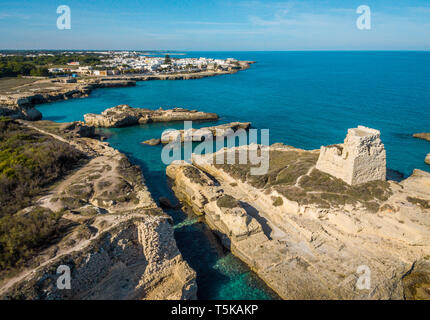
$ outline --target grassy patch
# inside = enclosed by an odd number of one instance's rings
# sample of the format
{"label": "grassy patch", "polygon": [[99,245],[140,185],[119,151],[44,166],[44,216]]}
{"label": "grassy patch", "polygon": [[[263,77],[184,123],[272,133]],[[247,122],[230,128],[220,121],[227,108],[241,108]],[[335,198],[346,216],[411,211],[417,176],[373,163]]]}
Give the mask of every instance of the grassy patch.
{"label": "grassy patch", "polygon": [[[341,206],[347,204],[355,204],[359,203],[368,209],[369,211],[376,212],[379,208],[380,203],[387,200],[392,193],[388,182],[384,181],[376,181],[356,186],[350,186],[343,181],[321,171],[314,169],[307,175],[311,168],[316,165],[319,154],[314,152],[294,150],[281,151],[279,150],[271,150],[269,154],[269,169],[267,174],[259,176],[254,176],[250,174],[251,164],[215,164],[216,167],[222,169],[233,177],[243,182],[247,182],[254,187],[265,190],[268,195],[273,189],[288,199],[297,202],[302,205],[309,204],[314,204],[324,208],[328,208],[332,206]],[[239,152],[236,151],[236,163],[238,163],[239,156]]]}
{"label": "grassy patch", "polygon": [[272,197],[273,205],[273,206],[278,207],[276,206],[281,206],[283,205],[283,201],[281,197]]}
{"label": "grassy patch", "polygon": [[414,197],[409,197],[408,195],[407,200],[407,201],[411,203],[421,207],[425,209],[430,209],[430,201]]}
{"label": "grassy patch", "polygon": [[233,197],[229,195],[224,195],[217,199],[217,203],[218,207],[225,208],[231,208],[240,207],[240,204],[238,200]]}
{"label": "grassy patch", "polygon": [[39,248],[45,246],[56,237],[60,235],[62,231],[66,228],[68,224],[65,219],[61,219],[61,213],[52,213],[49,209],[37,207],[30,212],[23,214],[7,215],[3,216],[0,220],[0,269],[4,270],[23,266],[25,262],[29,260]]}
{"label": "grassy patch", "polygon": [[30,205],[32,197],[38,194],[44,187],[53,182],[84,159],[84,155],[66,143],[61,142],[49,136],[43,135],[36,131],[28,128],[8,118],[2,117],[0,123],[0,217],[6,214],[14,213],[20,209]]}
{"label": "grassy patch", "polygon": [[201,185],[205,184],[203,182],[203,180],[201,174],[201,172],[197,168],[190,166],[186,166],[183,171],[184,175],[194,183]]}

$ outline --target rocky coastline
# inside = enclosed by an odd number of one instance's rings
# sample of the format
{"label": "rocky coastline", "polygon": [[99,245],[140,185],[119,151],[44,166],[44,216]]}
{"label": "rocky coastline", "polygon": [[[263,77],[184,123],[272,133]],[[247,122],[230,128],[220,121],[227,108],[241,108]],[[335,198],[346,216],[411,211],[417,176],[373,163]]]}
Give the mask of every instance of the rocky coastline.
{"label": "rocky coastline", "polygon": [[125,87],[135,86],[137,81],[168,80],[185,80],[198,79],[220,75],[233,74],[241,70],[248,69],[254,61],[239,61],[239,68],[226,71],[204,71],[192,73],[170,74],[138,75],[122,76],[94,77],[77,81],[76,80],[64,81],[57,79],[42,79],[30,84],[17,87],[0,94],[0,116],[6,116],[14,118],[35,121],[42,119],[42,115],[35,107],[34,105],[69,99],[87,97],[93,90],[98,88]]}
{"label": "rocky coastline", "polygon": [[[259,177],[249,175],[250,165],[213,164],[216,154],[204,155],[193,155],[191,163],[174,162],[166,168],[166,173],[172,182],[172,188],[180,202],[197,214],[204,216],[205,221],[231,252],[243,261],[253,270],[283,299],[416,299],[428,294],[430,286],[430,236],[428,230],[430,223],[430,190],[426,187],[430,182],[430,174],[416,169],[413,175],[399,183],[392,181],[374,181],[363,185],[351,186],[315,168],[320,150],[302,150],[280,144],[275,144],[270,147],[270,168],[267,174]],[[371,273],[370,286],[365,288],[359,286],[360,268],[368,268]],[[217,151],[221,153],[247,151],[260,146],[252,145]]]}
{"label": "rocky coastline", "polygon": [[430,141],[430,133],[416,133],[412,135],[414,136],[412,137],[425,140]]}
{"label": "rocky coastline", "polygon": [[218,115],[214,113],[208,113],[195,110],[191,110],[180,108],[169,109],[165,110],[161,108],[154,110],[142,108],[133,108],[127,105],[121,105],[107,109],[100,114],[84,114],[85,123],[90,126],[108,128],[131,126],[141,124],[160,122],[188,121],[211,120],[218,120]]}
{"label": "rocky coastline", "polygon": [[[417,134],[413,134],[413,137],[420,139],[421,139],[425,140],[430,141],[430,133],[415,133]],[[430,152],[425,158],[424,160],[426,164],[430,165]]]}
{"label": "rocky coastline", "polygon": [[215,126],[205,127],[198,129],[193,129],[195,128],[185,130],[165,131],[162,135],[160,141],[163,145],[171,142],[200,142],[206,140],[212,139],[215,137],[219,138],[223,138],[235,133],[240,129],[244,130],[248,130],[252,124],[249,122],[231,122],[233,123],[224,124]]}
{"label": "rocky coastline", "polygon": [[[87,161],[51,186],[33,201],[33,205],[15,214],[24,215],[36,210],[62,213],[61,222],[67,226],[66,232],[44,247],[26,264],[25,268],[17,270],[0,280],[0,298],[5,299],[196,299],[197,286],[195,273],[183,259],[178,249],[174,238],[171,218],[162,211],[153,200],[146,186],[140,169],[129,162],[125,155],[110,147],[107,143],[85,136],[92,135],[92,129],[86,129],[82,123],[58,124],[48,121],[27,122],[22,120],[21,124],[44,135],[48,135],[77,149],[88,157]],[[57,268],[62,265],[71,269],[71,290],[60,290],[57,286]]]}

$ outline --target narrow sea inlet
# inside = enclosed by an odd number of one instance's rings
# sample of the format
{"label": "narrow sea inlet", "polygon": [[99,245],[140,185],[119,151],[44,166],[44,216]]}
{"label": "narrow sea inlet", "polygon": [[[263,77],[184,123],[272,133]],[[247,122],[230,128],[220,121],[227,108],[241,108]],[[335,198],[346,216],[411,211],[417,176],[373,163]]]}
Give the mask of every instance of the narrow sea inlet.
{"label": "narrow sea inlet", "polygon": [[[425,52],[195,52],[188,55],[192,57],[204,56],[218,58],[234,57],[240,60],[253,60],[258,61],[250,69],[231,75],[184,81],[155,81],[139,82],[135,88],[96,89],[88,98],[78,99],[38,106],[45,119],[63,122],[82,120],[85,113],[99,113],[107,108],[121,104],[156,109],[160,107],[180,107],[218,113],[221,118],[218,122],[197,123],[194,127],[205,126],[235,121],[250,122],[255,129],[270,129],[270,143],[280,142],[306,149],[315,149],[325,145],[342,142],[346,129],[360,125],[368,126],[381,131],[381,138],[387,151],[388,167],[407,176],[416,168],[429,171],[429,166],[424,163],[424,159],[429,150],[428,142],[413,138],[412,133],[428,131],[430,121],[430,54]],[[268,299],[277,297],[244,264],[230,254],[224,252],[207,228],[195,218],[177,210],[169,210],[175,222],[175,237],[181,253],[198,275],[198,298],[203,299]],[[139,143],[145,140],[160,137],[163,130],[170,128],[183,129],[182,123],[166,123],[107,130],[110,145],[127,154],[130,160],[141,167],[147,184],[154,198],[165,196],[176,201],[168,186],[164,165],[160,160],[162,146],[147,146]]]}

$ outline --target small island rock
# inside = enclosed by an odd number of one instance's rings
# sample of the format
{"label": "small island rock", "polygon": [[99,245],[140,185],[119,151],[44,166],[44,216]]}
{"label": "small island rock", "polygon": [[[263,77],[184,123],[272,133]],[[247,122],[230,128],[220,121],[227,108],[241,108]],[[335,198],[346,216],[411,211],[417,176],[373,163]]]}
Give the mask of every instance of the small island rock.
{"label": "small island rock", "polygon": [[161,143],[161,139],[157,138],[153,138],[155,139],[150,139],[142,142],[140,143],[148,145],[153,146],[159,145]]}
{"label": "small island rock", "polygon": [[413,137],[425,140],[430,141],[430,133],[417,133],[413,134]]}

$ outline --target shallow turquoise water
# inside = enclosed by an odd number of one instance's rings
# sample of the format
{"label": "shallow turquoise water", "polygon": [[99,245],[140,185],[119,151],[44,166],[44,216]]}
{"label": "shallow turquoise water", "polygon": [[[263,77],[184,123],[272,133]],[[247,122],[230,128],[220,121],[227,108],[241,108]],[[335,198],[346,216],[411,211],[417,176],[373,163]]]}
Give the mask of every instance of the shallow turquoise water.
{"label": "shallow turquoise water", "polygon": [[[414,132],[430,131],[430,52],[195,52],[188,55],[221,58],[232,57],[243,60],[254,60],[258,62],[249,69],[236,74],[186,81],[157,81],[139,82],[135,88],[116,88],[95,90],[89,98],[77,99],[38,106],[45,119],[57,121],[82,120],[85,113],[98,113],[109,107],[122,104],[138,107],[156,108],[177,106],[219,113],[221,117],[220,122],[241,121],[251,121],[254,128],[262,129],[270,128],[270,143],[281,142],[301,148],[311,149],[343,141],[348,128],[363,125],[379,129],[387,151],[388,167],[407,175],[415,168],[429,171],[430,167],[424,163],[425,155],[430,152],[430,142],[412,138]],[[198,273],[199,297],[209,299],[223,298],[228,299],[238,298],[246,299],[274,297],[270,291],[234,257],[223,254],[214,241],[208,239],[206,228],[199,223],[188,223],[183,212],[171,211],[176,224],[175,235],[181,251],[187,260]],[[167,194],[174,199],[166,183],[165,167],[160,160],[161,146],[152,147],[141,145],[141,141],[159,136],[165,128],[181,128],[182,124],[152,124],[143,126],[108,130],[112,135],[109,140],[112,146],[126,153],[133,161],[141,166],[149,187],[155,198]],[[211,124],[199,123],[196,127]]]}

